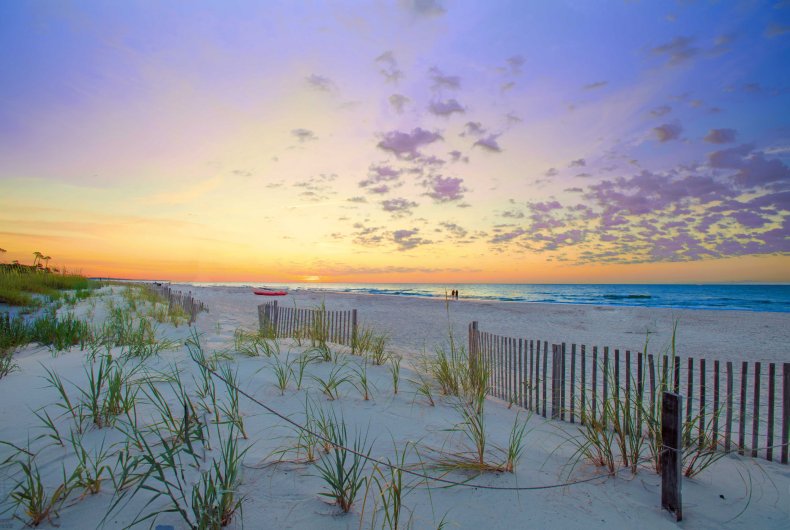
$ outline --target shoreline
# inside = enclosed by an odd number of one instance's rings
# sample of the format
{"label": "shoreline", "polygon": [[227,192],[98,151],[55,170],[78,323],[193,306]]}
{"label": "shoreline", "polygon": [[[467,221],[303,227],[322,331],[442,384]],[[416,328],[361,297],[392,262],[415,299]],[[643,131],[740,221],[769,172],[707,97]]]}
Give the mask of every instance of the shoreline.
{"label": "shoreline", "polygon": [[[481,330],[503,336],[609,347],[642,351],[649,332],[649,352],[660,352],[671,340],[673,321],[678,320],[677,354],[683,356],[700,356],[725,360],[757,360],[771,362],[786,362],[790,356],[790,315],[782,312],[764,312],[733,310],[676,309],[670,308],[529,302],[502,303],[495,301],[449,300],[427,297],[413,297],[366,293],[332,293],[321,290],[291,292],[277,300],[280,307],[312,308],[325,301],[329,310],[358,309],[360,323],[388,333],[392,345],[413,355],[423,351],[430,352],[447,341],[448,315],[455,339],[465,345],[468,324],[476,320]],[[263,300],[242,287],[200,287],[189,284],[172,284],[175,288],[190,290],[213,309],[218,304],[219,315],[227,315],[229,325],[257,328],[257,306],[271,300]]]}

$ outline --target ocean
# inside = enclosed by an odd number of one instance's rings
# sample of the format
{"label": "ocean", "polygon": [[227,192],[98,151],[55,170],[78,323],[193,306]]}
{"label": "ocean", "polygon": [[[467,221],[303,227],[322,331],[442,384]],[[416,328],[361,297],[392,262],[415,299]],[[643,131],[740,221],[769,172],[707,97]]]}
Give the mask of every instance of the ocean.
{"label": "ocean", "polygon": [[[511,302],[600,305],[605,306],[630,306],[692,309],[790,312],[790,285],[782,284],[563,284],[462,284],[350,283],[272,283],[265,286],[294,291],[304,290],[399,296],[442,298],[453,289],[458,289],[460,299]],[[260,286],[263,284],[244,282],[191,282],[197,286]]]}

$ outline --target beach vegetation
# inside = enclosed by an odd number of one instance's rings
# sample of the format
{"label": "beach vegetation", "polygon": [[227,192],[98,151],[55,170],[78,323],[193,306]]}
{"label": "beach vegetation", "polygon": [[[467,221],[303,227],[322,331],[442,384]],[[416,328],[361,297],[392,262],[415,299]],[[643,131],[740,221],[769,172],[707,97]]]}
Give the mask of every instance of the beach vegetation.
{"label": "beach vegetation", "polygon": [[293,378],[297,388],[297,390],[301,390],[304,377],[308,365],[316,361],[317,360],[315,356],[309,352],[304,352],[295,359],[292,365],[296,365],[296,369],[292,369]]}
{"label": "beach vegetation", "polygon": [[371,390],[376,388],[375,386],[369,378],[367,368],[367,359],[364,359],[362,363],[357,366],[351,368],[352,375],[350,381],[359,391],[365,401],[369,401],[371,394]]}
{"label": "beach vegetation", "polygon": [[280,392],[283,396],[293,374],[292,364],[293,365],[295,361],[290,361],[287,355],[285,361],[283,361],[275,355],[271,363],[276,382],[275,383]]}
{"label": "beach vegetation", "polygon": [[98,287],[99,283],[77,274],[55,273],[45,269],[20,265],[0,264],[0,303],[16,306],[36,306],[58,298],[62,291],[91,290]]}
{"label": "beach vegetation", "polygon": [[93,495],[100,492],[102,483],[106,475],[109,475],[110,467],[109,462],[111,454],[112,448],[105,447],[105,439],[103,439],[101,445],[90,451],[84,446],[82,435],[71,435],[71,442],[72,448],[77,460],[77,467],[73,474],[73,488],[82,488],[85,494]]}
{"label": "beach vegetation", "polygon": [[340,386],[341,385],[350,381],[350,375],[342,373],[344,366],[342,365],[335,365],[330,371],[326,378],[322,378],[318,376],[312,376],[312,379],[316,382],[323,393],[327,396],[328,400],[335,400],[340,398],[339,390]]}
{"label": "beach vegetation", "polygon": [[372,485],[377,489],[374,499],[373,514],[371,524],[371,528],[377,527],[377,514],[379,502],[381,503],[381,510],[383,514],[382,528],[392,530],[401,528],[403,505],[403,498],[405,494],[404,471],[406,464],[406,456],[409,446],[408,442],[401,452],[393,442],[395,456],[394,460],[387,459],[388,466],[375,464],[367,482],[363,512],[367,499],[368,491]]}
{"label": "beach vegetation", "polygon": [[333,410],[326,417],[328,421],[327,428],[330,445],[329,451],[315,464],[320,476],[327,490],[319,494],[330,499],[346,513],[350,511],[355,501],[358,492],[367,482],[367,478],[364,473],[372,447],[367,441],[367,432],[364,436],[359,433],[355,435],[352,441],[348,434],[346,424],[343,418],[338,419]]}
{"label": "beach vegetation", "polygon": [[399,390],[400,374],[400,367],[402,359],[400,355],[391,355],[388,368],[391,376],[393,389],[393,394],[397,395]]}
{"label": "beach vegetation", "polygon": [[489,442],[485,422],[485,394],[481,393],[469,399],[459,399],[455,407],[463,420],[448,431],[455,433],[461,433],[466,442],[459,451],[440,451],[433,459],[433,466],[443,471],[460,470],[479,472],[514,472],[516,464],[523,452],[529,417],[521,422],[517,414],[508,439],[508,445],[504,448]]}
{"label": "beach vegetation", "polygon": [[[54,524],[53,519],[57,519],[59,510],[67,499],[74,486],[74,475],[68,477],[63,467],[63,480],[53,488],[46,485],[32,454],[28,450],[23,458],[14,461],[21,477],[10,493],[11,507],[15,509],[14,517],[24,521],[27,526],[36,527],[46,521]],[[24,519],[18,514],[20,510],[24,513]]]}
{"label": "beach vegetation", "polygon": [[220,367],[220,372],[225,384],[227,396],[227,402],[222,403],[219,408],[226,421],[235,427],[244,439],[247,439],[243,416],[240,411],[240,394],[238,386],[238,370],[232,370],[229,365],[225,364]]}
{"label": "beach vegetation", "polygon": [[280,345],[276,338],[271,337],[262,332],[252,332],[238,327],[234,332],[234,350],[240,354],[249,357],[258,357],[262,356],[269,357],[280,354]]}

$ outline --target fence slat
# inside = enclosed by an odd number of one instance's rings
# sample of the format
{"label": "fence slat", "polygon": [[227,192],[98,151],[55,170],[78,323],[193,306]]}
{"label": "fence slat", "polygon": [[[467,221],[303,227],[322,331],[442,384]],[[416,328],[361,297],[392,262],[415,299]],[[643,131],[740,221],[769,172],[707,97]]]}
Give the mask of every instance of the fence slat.
{"label": "fence slat", "polygon": [[564,341],[561,345],[561,355],[560,360],[561,364],[560,391],[560,418],[565,420],[566,416],[566,346]]}
{"label": "fence slat", "polygon": [[597,354],[597,346],[593,346],[593,351],[592,378],[592,393],[591,410],[592,420],[595,421],[597,414],[597,373],[598,369]]}
{"label": "fence slat", "polygon": [[545,419],[546,415],[547,383],[547,349],[547,341],[544,341],[543,354],[543,369],[542,392],[542,397],[543,401],[542,406],[542,415]]}
{"label": "fence slat", "polygon": [[752,443],[752,457],[756,457],[758,453],[759,441],[760,391],[761,384],[760,380],[761,376],[761,364],[759,361],[754,363],[754,387],[753,410]]}
{"label": "fence slat", "polygon": [[732,441],[732,396],[733,392],[732,381],[732,361],[727,361],[727,409],[724,427],[724,452],[729,454]]}
{"label": "fence slat", "polygon": [[774,363],[769,363],[768,396],[768,409],[766,441],[766,459],[772,462],[773,458],[774,430],[774,420],[775,380],[776,368]]}
{"label": "fence slat", "polygon": [[742,362],[741,379],[740,406],[740,429],[739,436],[738,453],[742,455],[744,454],[745,444],[746,408],[748,362]]}
{"label": "fence slat", "polygon": [[586,395],[586,349],[585,345],[581,345],[581,353],[580,351],[581,359],[581,377],[580,400],[580,422],[585,425],[586,421],[585,399]]}
{"label": "fence slat", "polygon": [[576,364],[576,345],[574,342],[571,346],[571,353],[570,376],[570,398],[569,396],[570,404],[570,422],[575,424],[575,408]]}
{"label": "fence slat", "polygon": [[608,355],[610,350],[605,345],[604,350],[603,373],[603,383],[602,406],[602,421],[606,424],[607,420],[606,411],[607,407],[605,405],[608,399],[608,385],[609,359]]}
{"label": "fence slat", "polygon": [[706,360],[702,357],[699,361],[699,369],[700,373],[699,382],[700,389],[699,408],[699,444],[701,448],[704,444],[706,410]]}
{"label": "fence slat", "polygon": [[788,459],[790,431],[790,363],[784,363],[783,368],[783,400],[782,413],[783,417],[782,424],[782,443],[781,464],[788,464]]}
{"label": "fence slat", "polygon": [[[686,410],[686,423],[687,425],[691,424],[692,419],[693,399],[693,384],[694,358],[688,358],[687,389],[687,395],[686,399],[687,403]],[[687,446],[690,443],[691,429],[685,429],[685,442]]]}
{"label": "fence slat", "polygon": [[713,408],[712,412],[713,416],[712,443],[713,447],[717,446],[718,440],[720,406],[719,404],[720,400],[719,396],[720,390],[720,364],[719,360],[714,360],[714,378],[713,401]]}

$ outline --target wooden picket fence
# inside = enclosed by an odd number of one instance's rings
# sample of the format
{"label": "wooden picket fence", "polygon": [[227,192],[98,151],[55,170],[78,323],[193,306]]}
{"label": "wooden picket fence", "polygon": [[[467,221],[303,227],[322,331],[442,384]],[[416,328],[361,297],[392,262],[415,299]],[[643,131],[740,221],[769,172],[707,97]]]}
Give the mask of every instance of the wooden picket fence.
{"label": "wooden picket fence", "polygon": [[648,406],[655,407],[664,389],[685,395],[684,411],[687,428],[685,434],[687,439],[702,440],[704,436],[723,452],[734,451],[788,464],[788,437],[790,426],[790,363],[734,362],[701,358],[655,355],[596,346],[555,344],[535,339],[506,337],[478,330],[478,322],[472,322],[468,329],[470,362],[480,358],[490,371],[489,394],[542,415],[566,421],[585,423],[590,415],[601,414],[601,404],[611,397],[617,406],[628,407],[637,424],[647,428],[641,413]]}
{"label": "wooden picket fence", "polygon": [[193,297],[191,291],[185,293],[174,290],[168,285],[160,283],[145,284],[147,288],[162,297],[168,300],[169,308],[174,305],[179,306],[190,316],[189,323],[190,325],[194,323],[198,314],[204,311],[208,312],[208,306],[201,301]]}
{"label": "wooden picket fence", "polygon": [[258,306],[258,313],[260,330],[272,333],[277,337],[290,338],[310,338],[314,339],[318,336],[322,337],[328,342],[344,345],[351,347],[357,334],[357,310],[335,311],[318,308],[311,309],[279,306],[277,301],[272,301]]}

